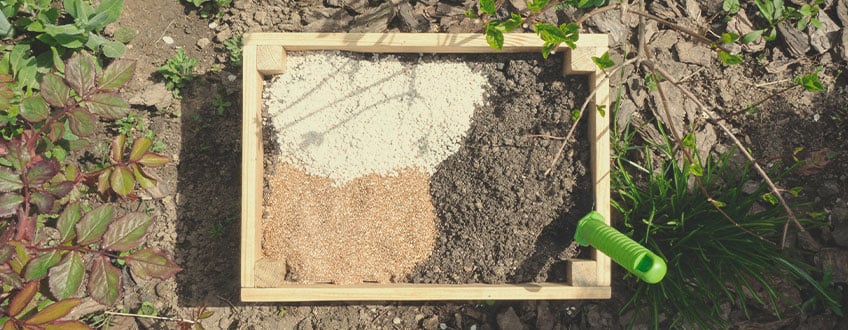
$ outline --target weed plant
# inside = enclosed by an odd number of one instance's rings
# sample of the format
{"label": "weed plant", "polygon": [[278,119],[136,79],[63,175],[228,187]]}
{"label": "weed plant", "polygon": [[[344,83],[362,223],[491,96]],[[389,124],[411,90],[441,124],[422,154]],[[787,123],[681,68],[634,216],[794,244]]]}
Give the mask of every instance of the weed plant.
{"label": "weed plant", "polygon": [[[725,328],[728,322],[721,306],[727,302],[742,310],[750,319],[750,305],[770,310],[780,318],[778,301],[787,299],[775,284],[780,281],[802,290],[812,290],[817,300],[839,315],[841,310],[833,291],[813,279],[814,267],[791,255],[774,243],[781,235],[786,218],[780,207],[765,204],[762,209],[755,208],[760,197],[769,190],[762,184],[753,192],[746,193],[741,187],[752,180],[749,167],[735,168],[729,164],[730,154],[704,160],[699,179],[710,196],[693,185],[694,179],[689,161],[681,158],[667,136],[661,143],[650,143],[643,147],[632,146],[635,132],[629,127],[617,140],[615,166],[612,177],[613,206],[620,214],[620,220],[627,234],[665,259],[668,265],[668,272],[664,280],[657,284],[648,284],[631,277],[633,293],[623,310],[634,310],[636,315],[648,315],[654,328],[698,326],[704,328]],[[645,161],[638,163],[627,159],[628,154],[637,150],[644,151]],[[714,204],[719,206],[733,221],[720,214]],[[683,152],[691,152],[697,163],[697,153],[685,147]],[[812,219],[801,219],[813,226]]]}

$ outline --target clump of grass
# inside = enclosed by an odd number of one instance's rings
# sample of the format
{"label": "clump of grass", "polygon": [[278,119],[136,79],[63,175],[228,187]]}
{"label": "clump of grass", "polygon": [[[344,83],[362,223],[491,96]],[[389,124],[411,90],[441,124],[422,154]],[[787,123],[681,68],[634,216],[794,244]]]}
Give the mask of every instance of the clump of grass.
{"label": "clump of grass", "polygon": [[[752,178],[748,167],[735,169],[728,164],[729,154],[716,159],[711,157],[693,167],[704,169],[697,174],[708,195],[692,183],[695,178],[690,161],[681,158],[669,139],[642,147],[634,147],[631,143],[636,133],[629,129],[617,141],[617,155],[612,176],[613,206],[619,213],[627,234],[665,259],[669,270],[664,280],[657,284],[648,284],[631,277],[633,293],[623,310],[635,310],[637,315],[649,315],[653,327],[677,327],[726,328],[729,321],[723,315],[721,305],[728,302],[749,316],[749,305],[770,309],[779,317],[778,302],[786,297],[774,285],[778,279],[799,289],[809,290],[835,313],[840,314],[841,308],[832,291],[813,279],[815,268],[793,256],[773,242],[780,238],[786,218],[781,208],[768,205],[761,211],[752,211],[758,199],[769,190],[762,184],[754,193],[745,193],[741,187]],[[644,150],[645,161],[638,163],[626,159],[627,153],[636,149]],[[696,151],[683,150],[693,155],[692,161],[699,162]],[[718,207],[733,220],[729,220],[719,212]],[[762,288],[765,293],[758,296],[756,288]],[[654,159],[651,154],[658,154],[661,159]],[[814,220],[803,219],[809,224]]]}

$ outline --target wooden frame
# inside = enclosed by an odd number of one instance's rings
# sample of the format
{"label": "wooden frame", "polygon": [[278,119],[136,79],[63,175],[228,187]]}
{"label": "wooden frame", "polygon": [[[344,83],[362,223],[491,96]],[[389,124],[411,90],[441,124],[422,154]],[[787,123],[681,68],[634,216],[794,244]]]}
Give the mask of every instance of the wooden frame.
{"label": "wooden frame", "polygon": [[[536,283],[491,285],[485,284],[366,284],[348,285],[318,284],[308,285],[280,284],[279,272],[267,272],[268,267],[280,269],[272,260],[263,260],[261,251],[263,191],[262,94],[264,76],[284,73],[286,69],[286,51],[340,50],[360,52],[427,53],[499,53],[487,44],[482,34],[391,33],[385,34],[326,33],[250,33],[243,36],[243,103],[241,253],[241,300],[246,301],[407,301],[565,299],[608,299],[611,295],[610,259],[604,254],[593,251],[589,260],[572,260],[568,262],[568,283]],[[596,89],[592,102],[596,105],[609,105],[609,85],[590,57],[600,56],[608,50],[608,39],[606,34],[581,34],[575,50],[561,46],[557,51],[564,54],[563,74],[588,75],[590,85]],[[609,120],[597,111],[588,111],[590,129],[592,178],[594,185],[595,209],[602,214],[608,223],[610,218]],[[534,34],[506,34],[502,52],[540,52],[542,41]]]}

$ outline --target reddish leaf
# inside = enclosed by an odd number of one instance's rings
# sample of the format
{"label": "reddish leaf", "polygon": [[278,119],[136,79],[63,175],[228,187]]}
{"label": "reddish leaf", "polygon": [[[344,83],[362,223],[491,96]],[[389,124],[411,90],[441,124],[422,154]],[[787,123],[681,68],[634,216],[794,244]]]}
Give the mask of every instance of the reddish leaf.
{"label": "reddish leaf", "polygon": [[103,249],[122,252],[128,251],[137,247],[143,242],[142,238],[146,235],[148,230],[153,222],[153,217],[143,213],[133,212],[125,215],[117,219],[111,223],[103,237]]}
{"label": "reddish leaf", "polygon": [[85,276],[85,267],[84,262],[79,252],[74,251],[67,254],[59,264],[49,270],[49,276],[48,280],[51,293],[59,300],[74,297],[79,297],[79,292],[82,287]]}
{"label": "reddish leaf", "polygon": [[170,278],[182,269],[174,262],[173,257],[162,250],[154,247],[149,247],[138,251],[126,257],[127,264],[129,264],[134,275],[144,279],[153,279],[151,278],[165,279]]}
{"label": "reddish leaf", "polygon": [[86,102],[88,108],[92,113],[108,119],[117,119],[125,117],[129,112],[129,104],[122,98],[119,95],[111,93],[98,93],[89,98],[88,102]]}
{"label": "reddish leaf", "polygon": [[19,174],[12,172],[9,168],[5,167],[0,167],[0,192],[8,192],[17,190],[22,188],[22,182]]}
{"label": "reddish leaf", "polygon": [[140,160],[149,149],[150,145],[152,144],[152,140],[148,138],[144,137],[142,138],[138,138],[134,140],[130,153],[129,160],[133,162]]}
{"label": "reddish leaf", "polygon": [[91,297],[99,303],[108,306],[113,306],[121,296],[121,279],[122,275],[119,269],[111,265],[110,261],[105,256],[98,256],[93,261],[90,272],[90,276],[87,287]]}
{"label": "reddish leaf", "polygon": [[24,321],[28,324],[40,325],[57,320],[69,314],[73,308],[80,304],[80,299],[74,298],[70,299],[62,300],[49,305],[36,313],[36,314]]}
{"label": "reddish leaf", "polygon": [[56,321],[45,325],[44,328],[46,330],[91,330],[92,328],[80,321]]}
{"label": "reddish leaf", "polygon": [[127,167],[123,166],[115,166],[110,177],[110,184],[112,189],[120,196],[125,197],[131,192],[135,185],[135,181],[132,173]]}
{"label": "reddish leaf", "polygon": [[72,110],[67,113],[70,128],[73,133],[79,136],[89,136],[93,134],[95,129],[95,119],[92,114],[84,109],[77,108],[77,109]]}
{"label": "reddish leaf", "polygon": [[126,136],[122,134],[117,135],[112,141],[111,147],[110,158],[113,164],[115,164],[123,162],[123,154],[126,140]]}
{"label": "reddish leaf", "polygon": [[801,161],[801,165],[797,169],[798,173],[802,176],[809,176],[814,175],[822,171],[831,161],[835,157],[830,157],[832,154],[830,148],[826,148],[811,152],[810,155]]}
{"label": "reddish leaf", "polygon": [[162,166],[170,162],[169,158],[155,153],[148,152],[144,154],[138,162],[143,165],[153,167],[157,167]]}
{"label": "reddish leaf", "polygon": [[78,53],[69,59],[65,67],[65,79],[70,86],[79,96],[84,97],[94,90],[95,86],[96,65],[93,58],[89,55],[84,53]]}
{"label": "reddish leaf", "polygon": [[64,137],[65,129],[65,123],[58,121],[51,124],[48,132],[47,137],[50,141],[55,143]]}
{"label": "reddish leaf", "polygon": [[76,225],[77,243],[80,245],[86,245],[94,243],[100,240],[113,216],[114,210],[112,206],[108,204],[104,205],[101,205],[85,215]]}
{"label": "reddish leaf", "polygon": [[49,73],[44,75],[41,82],[41,94],[45,101],[55,107],[64,107],[70,104],[69,99],[69,95],[70,88],[62,79],[62,78],[53,73]]}
{"label": "reddish leaf", "polygon": [[56,227],[60,233],[60,239],[61,243],[67,242],[75,237],[74,227],[81,218],[82,214],[80,203],[76,202],[67,205],[59,217],[57,221]]}
{"label": "reddish leaf", "polygon": [[54,177],[59,172],[60,168],[58,161],[51,159],[43,159],[45,160],[38,161],[27,170],[26,175],[27,183],[31,186],[39,185]]}
{"label": "reddish leaf", "polygon": [[141,169],[135,163],[129,166],[132,170],[135,179],[143,189],[148,189],[156,186],[157,180],[153,177]]}
{"label": "reddish leaf", "polygon": [[102,194],[106,193],[109,189],[110,187],[110,183],[109,179],[112,172],[112,168],[107,168],[99,175],[97,184],[97,188],[98,192]]}
{"label": "reddish leaf", "polygon": [[102,76],[99,78],[98,83],[100,89],[105,90],[116,90],[120,88],[132,78],[136,67],[136,61],[133,60],[117,59],[104,69]]}
{"label": "reddish leaf", "polygon": [[20,107],[20,113],[23,118],[30,122],[35,123],[40,122],[48,118],[49,114],[49,108],[47,103],[41,97],[35,96],[25,97],[21,102]]}
{"label": "reddish leaf", "polygon": [[3,264],[7,262],[15,255],[15,251],[14,247],[7,245],[3,245],[5,246],[0,247],[0,264]]}
{"label": "reddish leaf", "polygon": [[19,274],[10,269],[5,270],[0,270],[0,284],[9,286],[13,288],[20,288],[23,284],[23,280]]}
{"label": "reddish leaf", "polygon": [[16,193],[6,193],[0,196],[0,217],[11,215],[16,213],[18,207],[24,199],[23,196]]}
{"label": "reddish leaf", "polygon": [[2,330],[17,330],[19,329],[15,323],[11,320],[7,319],[5,323],[3,325]]}
{"label": "reddish leaf", "polygon": [[58,198],[61,198],[68,194],[74,187],[75,183],[71,181],[62,181],[57,183],[49,183],[44,187],[44,191],[49,193]]}
{"label": "reddish leaf", "polygon": [[14,295],[9,304],[7,308],[8,315],[15,317],[19,316],[19,315],[30,302],[33,298],[38,290],[38,286],[39,282],[35,281],[29,283],[23,288]]}
{"label": "reddish leaf", "polygon": [[52,250],[34,258],[28,262],[24,272],[24,278],[28,281],[44,278],[48,273],[49,269],[58,264],[62,256],[61,251],[57,250]]}
{"label": "reddish leaf", "polygon": [[35,205],[41,213],[54,213],[52,212],[55,202],[55,198],[51,195],[40,192],[33,192],[30,196],[30,200],[31,204]]}

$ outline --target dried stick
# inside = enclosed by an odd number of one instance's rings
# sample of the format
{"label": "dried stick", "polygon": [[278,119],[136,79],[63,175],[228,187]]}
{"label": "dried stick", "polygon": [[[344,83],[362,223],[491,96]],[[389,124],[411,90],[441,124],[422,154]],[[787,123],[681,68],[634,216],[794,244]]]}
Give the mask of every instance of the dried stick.
{"label": "dried stick", "polygon": [[130,317],[145,318],[166,321],[185,323],[192,324],[198,323],[196,321],[179,318],[165,317],[146,315],[117,312],[105,311],[104,314],[110,315]]}
{"label": "dried stick", "polygon": [[671,74],[662,68],[649,61],[643,63],[653,70],[658,72],[669,82],[683,93],[686,97],[694,102],[709,118],[711,123],[717,126],[731,138],[742,153],[752,164],[755,169],[767,184],[787,213],[787,218],[784,228],[780,246],[785,248],[788,231],[788,225],[791,220],[801,234],[801,238],[805,240],[816,250],[821,248],[821,244],[816,241],[800,222],[783,197],[781,191],[773,182],[748,151],[739,139],[724,125],[719,120],[704,104],[687,89],[681,87],[676,79],[672,78]]}

